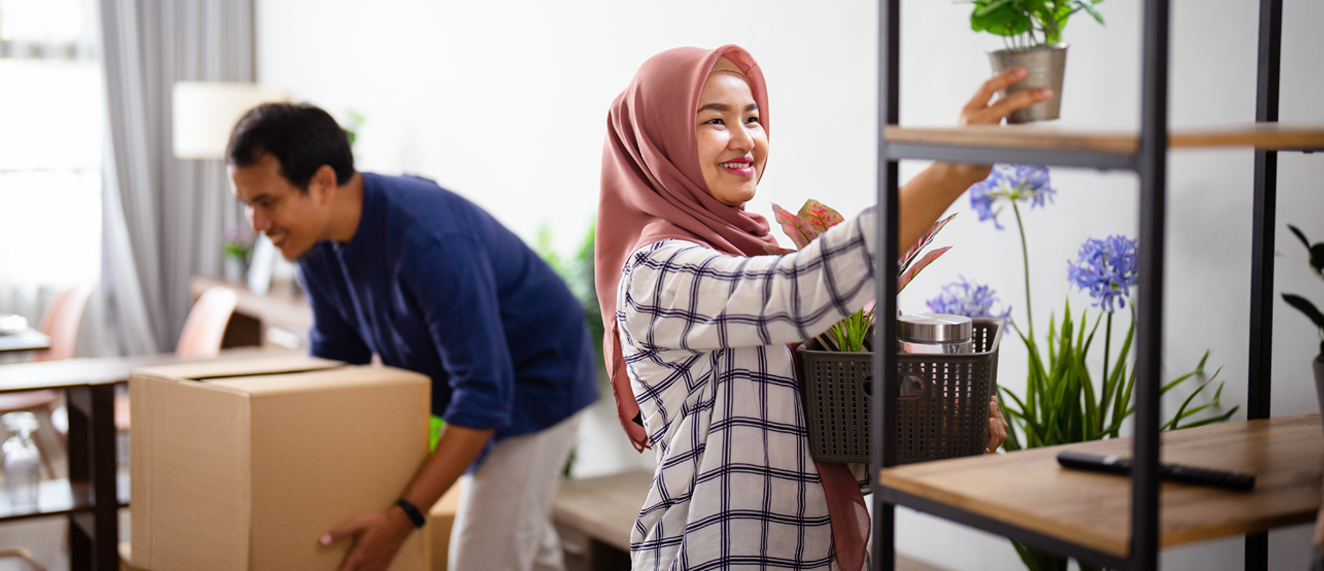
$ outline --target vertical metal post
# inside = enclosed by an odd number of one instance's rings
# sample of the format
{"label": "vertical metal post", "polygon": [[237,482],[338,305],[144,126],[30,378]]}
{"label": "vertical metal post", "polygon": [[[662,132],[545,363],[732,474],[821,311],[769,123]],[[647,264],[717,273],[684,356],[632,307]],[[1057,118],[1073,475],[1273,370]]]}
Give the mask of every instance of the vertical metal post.
{"label": "vertical metal post", "polygon": [[1160,385],[1163,339],[1167,124],[1170,1],[1166,0],[1146,0],[1144,4],[1142,87],[1142,107],[1139,164],[1140,193],[1138,333],[1136,411],[1132,484],[1132,547],[1130,557],[1133,569],[1154,570],[1158,569],[1159,530]]}
{"label": "vertical metal post", "polygon": [[871,470],[873,489],[874,522],[872,535],[874,570],[893,571],[895,563],[895,505],[883,501],[879,479],[880,469],[895,465],[896,423],[895,359],[897,276],[898,204],[898,163],[887,159],[886,126],[899,123],[899,37],[900,0],[884,0],[879,4],[879,71],[877,158],[879,167],[876,211],[877,215],[875,269],[877,306],[872,374],[872,391],[874,396],[870,412]]}
{"label": "vertical metal post", "polygon": [[[1249,419],[1269,418],[1270,414],[1270,380],[1272,351],[1273,281],[1275,234],[1277,153],[1272,151],[1255,151],[1251,305],[1251,332],[1248,403],[1247,414]],[[1282,0],[1261,0],[1257,78],[1256,122],[1278,122],[1282,14]]]}
{"label": "vertical metal post", "polygon": [[[1254,171],[1250,337],[1248,370],[1248,395],[1247,418],[1251,420],[1271,417],[1271,380],[1274,292],[1273,288],[1276,206],[1277,152],[1256,150],[1255,154]],[[1258,41],[1256,122],[1278,122],[1282,20],[1282,0],[1260,0]],[[1261,533],[1246,536],[1244,568],[1248,570],[1268,570],[1268,534]]]}

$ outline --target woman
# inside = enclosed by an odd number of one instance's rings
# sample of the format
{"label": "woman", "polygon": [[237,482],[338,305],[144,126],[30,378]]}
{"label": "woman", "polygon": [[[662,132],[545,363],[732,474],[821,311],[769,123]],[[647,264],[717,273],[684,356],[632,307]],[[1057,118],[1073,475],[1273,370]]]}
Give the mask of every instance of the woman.
{"label": "woman", "polygon": [[[764,257],[764,245],[776,245],[766,220],[742,207],[754,194],[768,155],[768,103],[761,69],[747,51],[731,45],[712,50],[679,47],[648,59],[612,106],[604,151],[596,258],[597,289],[608,331],[605,346],[622,423],[637,448],[653,447],[659,466],[631,537],[635,570],[752,567],[808,569],[857,569],[863,564],[868,522],[856,478],[840,464],[817,465],[811,460],[789,344],[811,338],[872,299],[875,214],[872,209],[829,230],[797,254]],[[901,188],[901,246],[911,245],[964,190],[987,176],[989,166],[934,164]],[[1024,77],[1022,69],[991,79],[962,111],[962,124],[996,123],[1009,112],[1047,98],[1046,92],[1022,92],[990,105],[992,93]],[[1005,439],[1005,423],[991,401],[990,451]]]}

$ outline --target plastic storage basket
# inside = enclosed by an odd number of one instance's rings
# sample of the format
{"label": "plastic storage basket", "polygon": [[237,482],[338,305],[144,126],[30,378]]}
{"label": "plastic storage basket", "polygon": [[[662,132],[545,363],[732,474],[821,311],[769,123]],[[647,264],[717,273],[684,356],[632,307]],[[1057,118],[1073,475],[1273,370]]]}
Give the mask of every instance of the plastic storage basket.
{"label": "plastic storage basket", "polygon": [[[1002,319],[973,319],[973,354],[899,354],[898,443],[896,459],[899,464],[981,454],[985,451],[988,441],[988,401],[996,389],[997,353],[1004,324]],[[870,462],[869,415],[872,385],[872,353],[824,352],[812,341],[797,348],[803,358],[802,401],[806,416],[811,454],[816,460],[827,462]]]}

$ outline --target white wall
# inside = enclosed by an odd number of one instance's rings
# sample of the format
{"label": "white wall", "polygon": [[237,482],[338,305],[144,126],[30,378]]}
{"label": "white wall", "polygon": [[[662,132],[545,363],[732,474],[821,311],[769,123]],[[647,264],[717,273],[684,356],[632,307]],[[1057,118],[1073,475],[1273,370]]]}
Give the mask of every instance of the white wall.
{"label": "white wall", "polygon": [[[811,196],[850,214],[874,202],[876,163],[876,6],[871,1],[791,2],[672,1],[484,2],[257,0],[259,79],[334,112],[353,109],[367,116],[358,148],[363,170],[421,173],[474,200],[529,240],[542,222],[551,223],[563,251],[569,251],[595,210],[606,108],[645,58],[670,46],[740,44],[757,56],[769,81],[773,154],[753,210],[768,215],[770,200],[792,209]],[[1170,378],[1192,367],[1207,348],[1226,382],[1225,405],[1245,405],[1250,251],[1251,152],[1237,150],[1174,152],[1170,165],[1165,369]],[[1171,124],[1185,126],[1254,120],[1257,3],[1252,0],[1177,0],[1173,2]],[[903,5],[902,123],[947,126],[989,71],[983,51],[1000,47],[999,40],[969,31],[967,4],[913,0]],[[1064,266],[1087,237],[1136,233],[1136,179],[1130,174],[1054,169],[1057,203],[1026,214],[1036,315],[1041,330],[1068,293]],[[1065,32],[1071,47],[1061,125],[1132,128],[1139,122],[1140,8],[1137,0],[1112,0],[1102,5],[1107,28],[1080,17]],[[937,288],[961,275],[995,286],[1023,320],[1024,302],[1018,241],[1013,230],[998,233],[978,220],[963,197],[952,209],[963,213],[938,240],[957,247],[907,288],[901,308],[918,311]],[[1324,193],[1319,192],[1324,156],[1289,154],[1280,157],[1277,283],[1279,290],[1313,295],[1319,304],[1324,289],[1305,272],[1304,254],[1283,224],[1295,223],[1316,241],[1324,239]],[[1315,25],[1324,20],[1324,4],[1314,0],[1285,0],[1282,120],[1324,121],[1317,94],[1324,90],[1324,70],[1310,60],[1324,51]],[[902,510],[897,544],[902,551],[952,568],[1015,569],[1020,565],[1005,540]],[[1308,363],[1318,341],[1306,320],[1280,303],[1275,306],[1274,415],[1315,411]],[[624,446],[607,401],[585,424],[580,447],[581,475],[650,463]],[[1164,551],[1166,569],[1240,569],[1240,538]],[[1308,528],[1300,526],[1272,534],[1273,568],[1305,568]],[[1024,387],[1024,349],[1011,340],[1002,347],[1000,382],[1018,392]],[[903,179],[923,165],[903,163]],[[1078,312],[1088,301],[1071,292]]]}

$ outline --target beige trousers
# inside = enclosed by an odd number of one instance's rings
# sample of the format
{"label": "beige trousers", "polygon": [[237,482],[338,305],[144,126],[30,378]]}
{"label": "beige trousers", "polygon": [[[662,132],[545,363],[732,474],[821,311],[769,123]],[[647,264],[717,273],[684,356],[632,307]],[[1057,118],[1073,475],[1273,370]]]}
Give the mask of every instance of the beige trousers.
{"label": "beige trousers", "polygon": [[476,471],[461,477],[461,497],[449,545],[449,571],[565,571],[561,542],[551,524],[551,503],[576,436],[583,411],[559,423],[536,433],[499,440]]}

